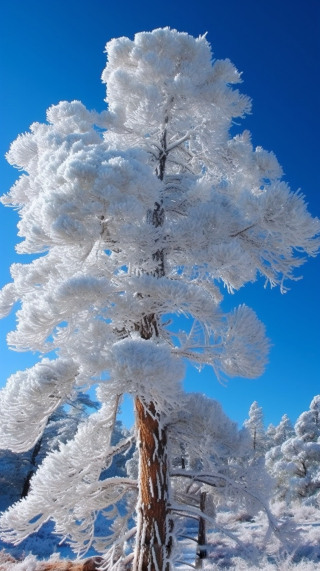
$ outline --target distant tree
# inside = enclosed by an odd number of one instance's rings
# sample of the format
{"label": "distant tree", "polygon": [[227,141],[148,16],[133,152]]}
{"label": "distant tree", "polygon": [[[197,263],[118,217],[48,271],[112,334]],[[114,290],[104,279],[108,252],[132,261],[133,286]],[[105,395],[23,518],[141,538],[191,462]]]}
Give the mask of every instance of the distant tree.
{"label": "distant tree", "polygon": [[[303,412],[299,417],[295,425],[293,435],[287,417],[283,417],[279,427],[282,423],[282,439],[279,438],[279,444],[266,453],[266,464],[269,471],[275,478],[277,482],[277,497],[281,499],[286,499],[288,503],[293,500],[302,499],[313,496],[320,490],[320,424],[319,420],[320,404],[320,396],[318,395],[311,402],[309,411]],[[288,436],[286,440],[283,439],[285,432]]]}
{"label": "distant tree", "polygon": [[[262,462],[253,461],[251,437],[247,429],[238,430],[237,424],[229,419],[218,402],[201,394],[195,393],[186,396],[184,405],[173,413],[168,425],[168,436],[171,452],[171,469],[174,509],[182,516],[199,520],[198,543],[196,566],[200,567],[201,560],[206,557],[206,527],[217,527],[215,516],[217,504],[225,505],[232,500],[234,508],[246,508],[247,514],[253,515],[261,509],[265,510],[272,526],[277,525],[268,507],[269,494],[273,483],[265,470]],[[218,526],[221,531],[232,536],[231,529],[227,530]]]}
{"label": "distant tree", "polygon": [[313,399],[310,404],[309,410],[301,414],[298,418],[294,428],[296,435],[306,442],[316,442],[320,437],[320,395],[316,395]]}
{"label": "distant tree", "polygon": [[288,414],[284,414],[281,419],[280,423],[279,424],[275,429],[274,436],[274,442],[277,446],[282,444],[291,437],[294,436],[294,429],[291,421],[287,415]]}
{"label": "distant tree", "polygon": [[[309,215],[302,197],[281,181],[282,171],[274,155],[258,147],[253,149],[248,131],[233,137],[228,133],[235,120],[251,110],[250,99],[230,86],[240,81],[240,74],[228,60],[213,61],[210,47],[204,36],[197,39],[167,28],[136,35],[133,41],[123,37],[108,43],[108,63],[102,78],[107,84],[108,110],[99,114],[89,111],[79,102],[63,102],[48,109],[47,124],[33,123],[30,133],[20,136],[11,146],[7,160],[25,171],[2,202],[20,209],[19,235],[25,238],[16,249],[21,252],[42,255],[28,264],[14,264],[11,270],[14,281],[2,290],[1,303],[3,315],[20,299],[17,330],[8,336],[9,344],[19,350],[58,351],[57,360],[44,359],[33,368],[12,376],[1,398],[2,436],[15,451],[32,448],[43,432],[49,417],[74,389],[100,381],[98,394],[103,406],[78,428],[75,438],[48,455],[35,475],[28,496],[1,517],[2,538],[17,542],[52,518],[57,532],[70,539],[76,550],[85,551],[95,541],[94,526],[99,509],[113,520],[113,534],[98,543],[100,551],[113,544],[108,556],[109,565],[120,568],[132,560],[135,571],[166,571],[171,568],[175,514],[170,497],[166,419],[180,403],[185,358],[199,367],[210,364],[217,375],[258,377],[264,369],[268,348],[263,326],[250,309],[243,305],[228,314],[221,312],[219,283],[230,292],[262,276],[273,285],[282,284],[303,261],[301,253],[315,255],[320,224]],[[134,395],[139,462],[139,482],[127,477],[99,479],[114,455],[130,447],[130,436],[113,446],[111,441],[119,400],[124,392]],[[122,554],[119,545],[127,540],[127,527],[132,504],[136,505],[137,521],[136,543],[132,554]],[[185,333],[173,335],[166,325],[166,314],[189,316],[191,325]],[[129,507],[125,515],[123,508],[125,498]]]}
{"label": "distant tree", "polygon": [[268,450],[273,447],[274,447],[275,443],[274,440],[276,429],[276,427],[271,423],[270,423],[267,428],[266,433],[266,442],[267,450]]}
{"label": "distant tree", "polygon": [[249,412],[249,418],[244,421],[244,425],[248,430],[251,436],[254,455],[257,457],[265,456],[264,455],[267,445],[267,439],[266,432],[264,426],[264,416],[263,412],[262,407],[259,407],[257,401],[254,401],[250,407]]}
{"label": "distant tree", "polygon": [[287,414],[284,414],[281,419],[279,425],[275,426],[272,424],[269,425],[266,432],[266,451],[278,445],[280,445],[295,434],[293,425]]}

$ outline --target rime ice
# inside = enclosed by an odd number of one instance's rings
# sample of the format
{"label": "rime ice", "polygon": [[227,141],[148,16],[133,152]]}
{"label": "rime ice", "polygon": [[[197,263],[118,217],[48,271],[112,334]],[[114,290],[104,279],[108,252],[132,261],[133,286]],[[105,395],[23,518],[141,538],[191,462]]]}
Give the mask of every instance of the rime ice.
{"label": "rime ice", "polygon": [[[207,40],[166,28],[137,34],[133,41],[123,37],[107,44],[108,63],[102,77],[107,84],[107,110],[100,114],[88,111],[79,101],[62,102],[48,110],[46,124],[33,123],[29,133],[19,136],[7,155],[9,162],[25,171],[2,202],[20,209],[18,252],[44,254],[29,264],[17,264],[12,267],[13,282],[1,291],[1,310],[4,315],[20,299],[17,330],[9,334],[8,343],[17,350],[56,351],[57,361],[44,360],[26,373],[17,373],[1,394],[1,407],[6,419],[2,432],[4,446],[21,447],[24,439],[18,429],[32,424],[33,414],[39,428],[28,440],[29,446],[44,428],[48,415],[72,390],[99,381],[103,406],[78,432],[75,439],[47,458],[32,484],[31,498],[14,505],[1,519],[4,537],[19,541],[48,518],[54,519],[57,532],[69,537],[81,552],[94,542],[93,523],[98,509],[117,509],[116,504],[124,496],[132,507],[135,487],[130,479],[100,483],[98,471],[105,465],[100,456],[110,452],[108,437],[94,426],[112,425],[119,396],[130,392],[136,400],[140,446],[137,542],[134,561],[135,570],[157,569],[167,571],[172,567],[173,532],[165,419],[182,399],[181,386],[185,358],[200,367],[208,363],[217,375],[257,377],[262,373],[269,351],[264,329],[252,310],[243,305],[227,315],[220,311],[220,284],[231,292],[262,275],[271,285],[282,284],[303,261],[301,254],[315,255],[318,245],[319,222],[310,217],[302,197],[288,188],[274,154],[252,146],[248,131],[231,138],[229,131],[235,117],[242,118],[251,108],[250,99],[232,87],[241,81],[240,74],[229,60],[214,61]],[[193,324],[190,331],[173,336],[162,318],[167,314],[186,315]],[[116,519],[113,537],[119,548],[124,545],[128,516]],[[63,475],[54,500],[44,490],[58,466]],[[68,455],[74,458],[74,470],[70,476],[76,484],[76,493],[67,493]],[[84,434],[90,435],[91,462],[81,444]],[[49,386],[38,374],[42,366],[50,372]],[[56,404],[48,404],[48,387],[52,384]],[[151,431],[158,436],[149,442],[153,460],[145,454]],[[9,391],[21,381],[21,387],[12,401]],[[155,519],[155,494],[162,507]],[[32,397],[39,387],[37,403]]]}

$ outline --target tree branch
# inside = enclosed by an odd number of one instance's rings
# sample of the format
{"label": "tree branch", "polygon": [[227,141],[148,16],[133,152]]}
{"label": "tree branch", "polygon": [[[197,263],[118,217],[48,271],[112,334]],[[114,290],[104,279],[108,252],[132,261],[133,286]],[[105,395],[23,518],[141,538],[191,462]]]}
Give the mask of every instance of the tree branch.
{"label": "tree branch", "polygon": [[217,525],[216,521],[212,518],[197,508],[190,506],[187,508],[178,504],[172,504],[171,507],[172,511],[177,511],[181,513],[185,513],[186,518],[190,514],[192,518],[192,516],[196,516],[199,518],[203,518],[214,526],[214,528],[223,533],[232,539],[246,552],[248,552],[247,548],[237,536],[228,530]]}
{"label": "tree branch", "polygon": [[268,517],[268,519],[275,533],[279,532],[279,526],[269,508],[266,504],[263,499],[253,492],[247,489],[244,485],[236,483],[236,482],[227,476],[218,472],[217,474],[213,472],[209,474],[201,473],[190,472],[180,471],[174,471],[169,475],[172,477],[185,477],[193,479],[193,481],[201,482],[211,486],[215,486],[211,481],[210,483],[210,478],[220,478],[226,481],[233,488],[243,492],[245,494],[252,497],[262,505]]}

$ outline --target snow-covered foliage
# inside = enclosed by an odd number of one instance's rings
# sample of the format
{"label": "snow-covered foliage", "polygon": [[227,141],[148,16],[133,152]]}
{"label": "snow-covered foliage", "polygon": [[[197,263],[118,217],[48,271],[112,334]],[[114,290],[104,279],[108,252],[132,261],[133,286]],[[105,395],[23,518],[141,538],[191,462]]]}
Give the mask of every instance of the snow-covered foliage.
{"label": "snow-covered foliage", "polygon": [[77,368],[74,362],[60,359],[52,361],[46,358],[33,367],[24,371],[20,371],[10,377],[5,388],[0,391],[0,405],[2,412],[2,417],[0,427],[0,446],[3,450],[7,448],[17,452],[22,452],[30,449],[37,441],[42,434],[47,424],[49,418],[58,407],[66,401],[71,392],[75,377],[77,373]]}
{"label": "snow-covered foliage", "polygon": [[[7,541],[15,542],[16,532],[11,533],[11,529],[19,529],[19,542],[48,520],[48,512],[55,523],[56,533],[63,535],[67,534],[77,550],[81,552],[83,544],[88,549],[94,540],[94,526],[97,512],[109,508],[109,519],[114,520],[116,513],[116,505],[128,490],[136,488],[136,482],[125,478],[112,478],[100,481],[100,473],[111,464],[114,454],[129,447],[131,438],[121,441],[116,447],[112,447],[111,439],[118,403],[114,396],[109,406],[105,405],[80,425],[75,438],[65,444],[61,443],[59,449],[47,456],[33,477],[31,489],[27,497],[21,502],[11,507],[2,517],[2,537]],[[88,536],[91,540],[88,546]],[[99,538],[101,544],[103,539]]]}
{"label": "snow-covered foliage", "polygon": [[287,438],[282,438],[280,442],[275,439],[275,446],[268,451],[266,455],[266,461],[268,469],[272,475],[276,478],[277,484],[277,497],[284,499],[288,502],[303,498],[314,498],[319,497],[320,485],[320,395],[316,395],[311,403],[309,411],[303,412],[299,417],[294,427],[294,433],[289,429],[290,425],[287,418],[283,418],[278,428],[278,434],[283,432],[284,427],[286,427]]}
{"label": "snow-covered foliage", "polygon": [[99,403],[92,401],[88,395],[77,391],[71,398],[67,400],[65,404],[60,406],[49,418],[47,425],[41,439],[41,450],[38,465],[50,451],[59,449],[60,443],[65,443],[74,438],[80,423],[94,410],[99,408]]}
{"label": "snow-covered foliage", "polygon": [[[318,525],[320,506],[320,498],[316,493],[308,497],[298,499],[286,497],[286,503],[278,501],[278,485],[272,488],[272,480],[265,474],[262,457],[258,458],[254,455],[251,435],[247,429],[238,432],[237,425],[226,416],[218,402],[199,394],[186,395],[179,409],[167,417],[169,442],[171,451],[171,480],[174,508],[177,514],[175,525],[178,542],[176,549],[177,562],[199,563],[196,555],[197,519],[204,515],[207,529],[206,559],[201,560],[203,570],[214,563],[219,568],[237,569],[250,567],[295,570],[312,568],[320,558]],[[38,533],[23,541],[21,546],[10,548],[10,553],[19,558],[29,551],[47,559],[56,548],[57,540],[51,533],[47,523]],[[124,464],[128,455],[121,454],[121,445],[111,466],[101,473],[100,480],[112,484],[117,477],[124,479],[126,472]],[[114,426],[111,443],[115,447],[130,436],[118,421]],[[137,448],[134,455],[126,464],[129,478],[136,481],[138,474]],[[133,497],[120,507],[120,511],[134,514],[134,498],[137,492],[133,491]],[[289,430],[291,423],[285,414],[274,431],[283,433],[283,427]],[[279,529],[269,542],[268,526],[274,522]],[[113,514],[113,530],[121,528],[121,519]],[[267,496],[272,501],[272,513],[268,523]],[[15,457],[15,470],[24,470]],[[200,517],[201,498],[205,494],[205,503]],[[98,531],[102,520],[99,515],[94,532]],[[103,526],[104,534],[111,534],[105,522]],[[114,544],[116,553],[122,543],[116,540]],[[67,557],[66,546],[57,548]],[[0,457],[1,472],[6,467]],[[315,397],[311,405],[312,409],[319,398]],[[184,563],[179,563],[179,568],[184,569]],[[43,439],[47,439],[47,427]],[[291,439],[291,430],[286,435]],[[35,565],[40,563],[34,558]],[[6,494],[10,493],[7,485]]]}
{"label": "snow-covered foliage", "polygon": [[[129,509],[124,516],[117,504],[126,496],[131,507],[137,483],[129,478],[99,479],[118,449],[129,445],[128,438],[113,448],[111,441],[118,400],[124,392],[134,396],[139,417],[139,512],[135,567],[146,570],[151,563],[161,570],[170,567],[173,523],[170,508],[165,424],[162,419],[174,413],[181,401],[185,358],[199,367],[208,363],[217,375],[256,377],[263,372],[269,350],[264,328],[252,310],[243,305],[226,315],[220,310],[221,284],[230,292],[263,275],[268,283],[285,288],[284,282],[303,261],[303,253],[314,256],[318,247],[319,221],[312,219],[300,194],[292,192],[282,179],[282,171],[273,153],[252,146],[248,131],[231,138],[229,131],[235,118],[242,118],[250,109],[250,100],[232,86],[240,82],[240,74],[228,59],[213,61],[208,40],[165,28],[137,34],[133,40],[122,38],[107,43],[108,62],[102,77],[107,84],[107,110],[100,114],[88,111],[80,101],[58,103],[47,111],[47,124],[34,123],[27,134],[19,136],[8,151],[8,162],[25,171],[2,202],[20,209],[18,253],[42,254],[29,264],[14,264],[11,269],[13,281],[1,291],[1,312],[4,316],[20,300],[17,329],[8,336],[9,345],[20,351],[58,352],[56,361],[45,358],[31,369],[13,376],[1,394],[2,423],[1,434],[3,446],[20,451],[32,447],[45,429],[49,417],[73,392],[98,382],[102,407],[80,426],[75,437],[48,456],[33,479],[30,494],[1,517],[2,536],[17,543],[50,518],[55,521],[56,531],[73,542],[78,552],[87,549],[94,540],[94,524],[98,510],[107,510],[107,518],[115,520],[112,536],[124,545]],[[172,334],[167,325],[166,314],[188,316],[193,324],[188,332]],[[142,490],[150,497],[151,489],[157,489],[162,511],[158,518],[141,499]],[[146,459],[148,425],[155,435],[152,458]],[[102,551],[110,541],[110,537],[99,542]]]}
{"label": "snow-covered foliage", "polygon": [[272,480],[265,470],[263,460],[255,458],[252,452],[252,442],[248,429],[237,430],[237,425],[226,416],[218,402],[199,394],[191,394],[186,400],[185,406],[181,411],[176,411],[169,424],[168,433],[172,451],[172,466],[171,470],[173,494],[173,509],[180,518],[179,527],[181,533],[186,534],[190,525],[190,518],[204,520],[201,526],[209,528],[213,526],[228,537],[233,537],[233,530],[218,523],[216,518],[219,507],[228,505],[233,512],[245,511],[246,518],[252,519],[262,508],[268,516],[271,529],[278,534],[280,526],[269,509],[268,500],[272,487]]}
{"label": "snow-covered foliage", "polygon": [[266,449],[267,444],[267,440],[265,431],[264,426],[264,417],[262,407],[259,407],[257,401],[254,401],[251,406],[249,410],[249,418],[245,420],[244,425],[248,430],[251,436],[252,441],[252,445],[253,451],[255,456],[263,456]]}
{"label": "snow-covered foliage", "polygon": [[42,435],[31,449],[27,451],[18,453],[7,449],[0,451],[0,511],[2,511],[28,493],[29,490],[31,477],[48,453],[59,448],[60,443],[65,443],[74,437],[79,424],[87,415],[87,410],[97,407],[97,403],[95,403],[85,395],[77,392],[76,401],[70,399],[67,406],[62,404],[56,411],[52,413],[48,419],[46,427]]}

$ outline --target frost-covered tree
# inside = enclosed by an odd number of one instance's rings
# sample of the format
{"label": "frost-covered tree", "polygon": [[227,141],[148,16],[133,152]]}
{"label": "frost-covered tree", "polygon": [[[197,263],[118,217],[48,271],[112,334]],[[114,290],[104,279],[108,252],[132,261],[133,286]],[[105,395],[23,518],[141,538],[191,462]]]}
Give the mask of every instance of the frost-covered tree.
{"label": "frost-covered tree", "polygon": [[258,404],[255,400],[250,407],[249,412],[249,418],[244,421],[244,425],[248,430],[251,436],[253,452],[256,457],[263,456],[267,445],[267,438],[264,426],[264,416],[262,408]]}
{"label": "frost-covered tree", "polygon": [[265,445],[266,451],[271,449],[284,443],[284,442],[295,434],[293,425],[290,419],[287,414],[284,414],[281,419],[279,425],[275,426],[271,423],[268,427],[265,434]]}
{"label": "frost-covered tree", "polygon": [[205,548],[200,547],[205,544],[205,529],[214,527],[232,537],[232,532],[218,525],[215,517],[217,505],[232,505],[234,509],[246,509],[246,513],[252,515],[261,509],[265,510],[272,527],[277,526],[268,506],[268,498],[272,485],[271,478],[267,474],[262,463],[252,459],[252,443],[250,434],[247,429],[238,430],[237,424],[229,419],[218,402],[201,394],[195,393],[186,396],[182,407],[174,412],[168,424],[168,438],[171,452],[170,473],[172,477],[173,508],[181,517],[199,519],[198,546],[198,561],[204,558]]}
{"label": "frost-covered tree", "polygon": [[276,427],[271,423],[270,423],[267,428],[266,433],[266,442],[267,450],[268,450],[274,446],[274,439],[276,431]]}
{"label": "frost-covered tree", "polygon": [[292,433],[288,419],[285,414],[278,428],[282,425],[282,432],[284,437],[284,432],[288,435],[285,440],[281,439],[277,445],[267,452],[266,457],[266,465],[269,471],[274,477],[277,483],[276,496],[289,502],[293,500],[301,499],[312,496],[319,492],[320,488],[320,395],[315,396],[310,405],[310,409],[300,415],[294,427],[294,432]]}
{"label": "frost-covered tree", "polygon": [[[265,470],[263,463],[252,458],[252,440],[249,431],[244,428],[239,431],[236,423],[229,419],[218,402],[199,393],[192,393],[184,396],[179,405],[166,420],[168,443],[170,449],[169,468],[171,484],[171,509],[179,518],[175,525],[178,537],[190,537],[190,524],[197,522],[197,549],[196,566],[201,568],[201,562],[206,556],[206,529],[214,528],[236,541],[237,537],[232,532],[229,525],[227,530],[219,525],[216,518],[217,506],[245,512],[246,517],[251,517],[261,510],[266,512],[271,528],[278,530],[278,524],[269,509],[268,502],[272,486],[272,480]],[[137,450],[127,464],[129,474],[131,478],[138,478],[138,457]]]}
{"label": "frost-covered tree", "polygon": [[[63,102],[47,110],[47,124],[32,124],[30,133],[18,137],[9,150],[8,161],[25,171],[2,202],[18,208],[20,213],[18,253],[42,254],[29,264],[14,264],[11,270],[13,281],[2,290],[1,305],[3,315],[20,299],[17,330],[9,334],[8,343],[17,350],[57,351],[57,359],[45,358],[32,369],[12,376],[1,397],[2,439],[14,449],[24,450],[35,445],[50,416],[75,388],[98,382],[101,407],[79,429],[74,439],[49,455],[34,478],[30,494],[1,517],[2,537],[17,542],[50,518],[54,520],[57,532],[70,539],[80,551],[93,544],[96,513],[101,509],[114,521],[113,536],[98,539],[100,551],[113,542],[108,562],[120,567],[133,558],[134,570],[170,570],[173,544],[174,524],[169,482],[166,420],[180,402],[185,359],[198,366],[211,365],[216,375],[258,377],[264,369],[268,348],[264,328],[251,309],[242,305],[227,315],[220,310],[220,283],[231,292],[261,276],[284,289],[284,282],[303,261],[302,253],[315,255],[320,224],[309,215],[302,197],[281,181],[282,171],[273,153],[252,146],[248,131],[231,137],[230,126],[250,110],[250,100],[232,86],[240,81],[240,74],[228,59],[214,61],[207,40],[166,28],[136,35],[134,41],[124,37],[107,43],[108,63],[102,77],[107,84],[108,109],[100,114],[88,111],[79,101]],[[129,478],[99,478],[114,454],[130,446],[130,436],[113,447],[111,440],[120,396],[126,392],[134,396],[139,459],[139,481]],[[125,541],[128,518],[122,507],[125,498],[129,506],[136,502],[137,527],[134,553],[121,555],[118,546]],[[167,327],[166,314],[189,316],[191,325],[185,333],[174,336]]]}
{"label": "frost-covered tree", "polygon": [[279,424],[276,428],[275,426],[274,439],[274,444],[276,445],[280,445],[282,444],[291,437],[294,436],[294,429],[291,421],[287,414],[284,414],[281,419]]}

